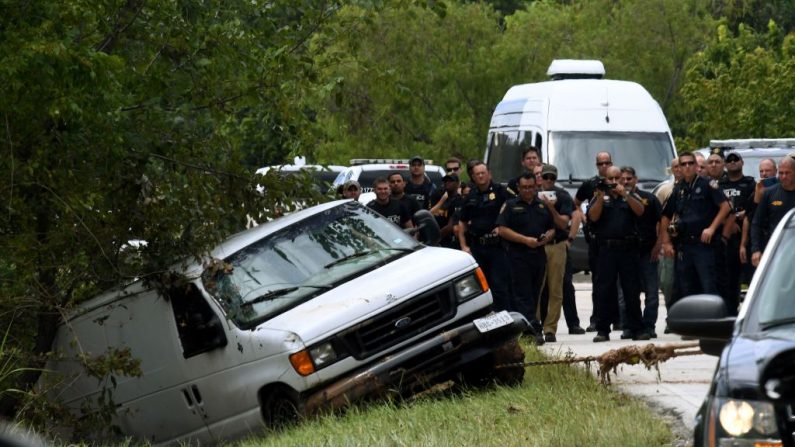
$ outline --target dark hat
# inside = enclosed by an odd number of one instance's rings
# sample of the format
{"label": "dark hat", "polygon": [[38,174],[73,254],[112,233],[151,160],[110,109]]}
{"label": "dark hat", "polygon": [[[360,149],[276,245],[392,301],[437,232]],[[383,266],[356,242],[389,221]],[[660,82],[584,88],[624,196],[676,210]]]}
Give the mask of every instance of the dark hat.
{"label": "dark hat", "polygon": [[461,181],[460,180],[457,174],[448,174],[444,176],[443,175],[442,181],[445,182],[450,181],[457,182]]}
{"label": "dark hat", "polygon": [[409,164],[411,164],[417,161],[421,162],[424,166],[424,160],[421,156],[417,155],[416,155],[409,160]]}
{"label": "dark hat", "polygon": [[725,157],[724,152],[724,148],[722,147],[715,147],[710,150],[710,155],[717,155],[722,159],[726,158]]}
{"label": "dark hat", "polygon": [[558,170],[557,169],[554,165],[548,164],[544,164],[541,170],[541,174],[542,176],[546,174],[552,174],[557,178],[558,174]]}
{"label": "dark hat", "polygon": [[733,153],[729,153],[725,158],[726,161],[741,161],[742,159],[741,155],[735,152],[731,152]]}

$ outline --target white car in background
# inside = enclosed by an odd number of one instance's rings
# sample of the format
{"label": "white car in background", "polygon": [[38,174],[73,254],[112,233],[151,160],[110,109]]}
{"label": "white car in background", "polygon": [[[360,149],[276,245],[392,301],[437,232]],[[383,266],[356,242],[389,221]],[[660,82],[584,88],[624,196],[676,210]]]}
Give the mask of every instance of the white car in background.
{"label": "white car in background", "polygon": [[[351,165],[338,174],[331,187],[335,188],[350,180],[358,181],[362,188],[362,196],[373,191],[373,183],[377,178],[382,177],[386,178],[391,172],[398,171],[404,174],[404,177],[407,182],[410,176],[409,171],[409,160],[405,159],[353,159],[349,161]],[[443,167],[432,164],[432,160],[425,160],[425,173],[429,180],[435,184],[437,188],[442,188],[442,179],[445,174]],[[369,194],[365,197],[369,197],[374,198],[374,194]],[[360,198],[360,202],[364,201]]]}
{"label": "white car in background", "polygon": [[321,193],[325,194],[330,188],[339,173],[345,170],[346,166],[336,165],[305,164],[305,157],[295,157],[294,164],[267,166],[257,169],[256,174],[264,175],[273,169],[284,175],[295,175],[304,172],[310,172]]}

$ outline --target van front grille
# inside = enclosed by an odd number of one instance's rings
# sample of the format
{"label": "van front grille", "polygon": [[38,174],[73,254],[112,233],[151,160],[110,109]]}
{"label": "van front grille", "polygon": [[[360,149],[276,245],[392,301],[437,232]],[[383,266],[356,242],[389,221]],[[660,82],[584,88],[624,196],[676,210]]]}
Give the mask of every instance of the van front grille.
{"label": "van front grille", "polygon": [[408,301],[386,311],[353,327],[340,336],[353,357],[360,360],[387,349],[403,341],[413,337],[451,318],[455,314],[454,295],[451,286],[447,285],[413,298]]}

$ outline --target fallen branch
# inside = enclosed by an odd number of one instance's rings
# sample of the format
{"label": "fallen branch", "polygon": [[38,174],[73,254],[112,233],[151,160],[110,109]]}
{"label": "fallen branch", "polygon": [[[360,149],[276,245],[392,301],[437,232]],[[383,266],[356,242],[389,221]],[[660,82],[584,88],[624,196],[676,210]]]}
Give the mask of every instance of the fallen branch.
{"label": "fallen branch", "polygon": [[608,351],[598,356],[589,356],[577,357],[567,356],[563,358],[550,360],[525,362],[520,364],[504,364],[496,367],[501,368],[521,365],[526,367],[531,366],[539,366],[580,363],[585,363],[589,368],[592,361],[599,364],[598,370],[601,383],[606,385],[611,383],[610,373],[615,373],[619,365],[624,364],[634,365],[641,363],[648,369],[655,368],[660,380],[659,364],[672,358],[686,356],[703,354],[699,347],[698,341],[689,343],[677,343],[658,346],[651,343],[640,346],[636,345],[626,346]]}

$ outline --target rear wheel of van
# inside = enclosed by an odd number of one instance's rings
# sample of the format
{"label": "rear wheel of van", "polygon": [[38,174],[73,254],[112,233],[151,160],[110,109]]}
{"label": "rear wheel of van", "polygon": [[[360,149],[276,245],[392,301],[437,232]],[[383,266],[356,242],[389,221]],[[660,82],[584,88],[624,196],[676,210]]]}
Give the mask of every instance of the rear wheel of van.
{"label": "rear wheel of van", "polygon": [[291,389],[284,387],[279,387],[262,391],[262,414],[266,426],[275,430],[279,430],[297,424],[303,418],[303,405],[298,393]]}

